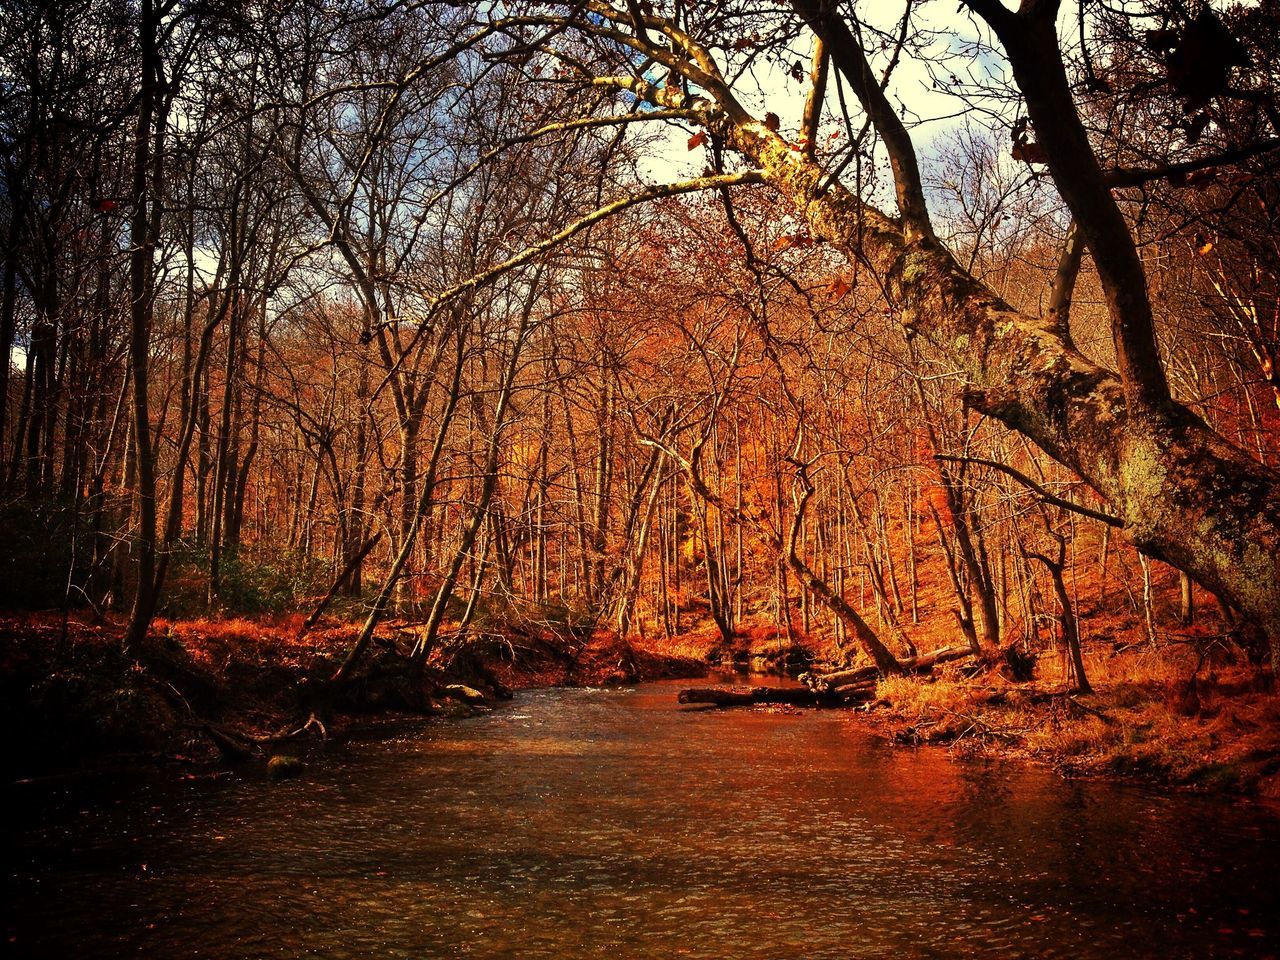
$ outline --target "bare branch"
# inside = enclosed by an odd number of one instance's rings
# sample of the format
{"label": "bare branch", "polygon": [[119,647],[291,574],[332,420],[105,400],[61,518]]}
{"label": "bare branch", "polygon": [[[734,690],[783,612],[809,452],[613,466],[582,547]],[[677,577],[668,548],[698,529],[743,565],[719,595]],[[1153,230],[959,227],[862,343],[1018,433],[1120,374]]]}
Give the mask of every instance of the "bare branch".
{"label": "bare branch", "polygon": [[821,38],[834,63],[850,84],[886,147],[894,177],[898,205],[908,239],[931,238],[933,234],[916,153],[908,131],[887,97],[868,61],[860,41],[845,22],[820,0],[792,0],[792,6],[816,35]]}
{"label": "bare branch", "polygon": [[579,218],[549,237],[527,247],[519,253],[498,264],[448,288],[431,298],[422,321],[424,325],[439,308],[464,293],[482,288],[508,272],[530,262],[592,226],[628,208],[654,200],[733,185],[756,184],[764,182],[763,176],[757,169],[735,173],[695,178],[677,183],[655,185],[601,207]]}
{"label": "bare branch", "polygon": [[1049,504],[1083,515],[1122,530],[1126,525],[1124,521],[1110,514],[1069,501],[1057,496],[1029,477],[1014,468],[1000,462],[980,458],[935,454],[935,460],[975,464],[991,468],[1010,476],[1027,487]]}

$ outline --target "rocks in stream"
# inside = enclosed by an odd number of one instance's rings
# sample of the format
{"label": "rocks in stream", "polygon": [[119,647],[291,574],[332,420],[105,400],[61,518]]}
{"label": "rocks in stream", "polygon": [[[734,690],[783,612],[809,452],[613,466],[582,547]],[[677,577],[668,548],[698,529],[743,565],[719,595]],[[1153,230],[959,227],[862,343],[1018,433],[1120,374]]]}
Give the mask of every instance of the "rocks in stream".
{"label": "rocks in stream", "polygon": [[459,683],[445,685],[440,692],[447,698],[460,701],[472,706],[487,706],[487,698],[485,694],[475,688]]}
{"label": "rocks in stream", "polygon": [[276,781],[295,778],[301,775],[305,768],[305,764],[299,757],[286,754],[276,754],[269,759],[267,765],[267,775],[269,780]]}

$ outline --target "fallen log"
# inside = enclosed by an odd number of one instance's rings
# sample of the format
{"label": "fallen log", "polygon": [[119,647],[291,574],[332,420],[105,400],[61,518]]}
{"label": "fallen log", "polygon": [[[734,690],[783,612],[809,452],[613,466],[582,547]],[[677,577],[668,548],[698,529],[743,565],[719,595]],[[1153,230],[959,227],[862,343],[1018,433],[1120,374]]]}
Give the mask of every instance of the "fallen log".
{"label": "fallen log", "polygon": [[903,666],[907,669],[914,672],[922,672],[938,664],[975,655],[975,651],[968,645],[943,648],[903,661]]}
{"label": "fallen log", "polygon": [[842,685],[831,688],[833,694],[844,701],[857,700],[868,700],[874,698],[877,684],[874,681]]}
{"label": "fallen log", "polygon": [[236,765],[246,762],[254,757],[255,748],[251,742],[247,744],[238,736],[204,721],[197,726],[216,747],[223,763],[229,765]]}
{"label": "fallen log", "polygon": [[721,707],[744,706],[759,704],[783,704],[801,706],[838,706],[864,703],[874,698],[876,693],[875,681],[870,681],[817,690],[806,687],[753,687],[729,686],[685,689],[678,694],[678,701],[684,704],[706,704]]}
{"label": "fallen log", "polygon": [[858,684],[879,677],[879,667],[859,667],[855,669],[839,669],[830,673],[801,673],[800,678],[801,684],[811,687],[815,690],[828,690],[832,687],[841,686],[848,684]]}
{"label": "fallen log", "polygon": [[[857,668],[824,673],[803,673],[798,679],[810,689],[822,694],[850,685],[861,685],[875,680],[879,675],[879,669],[872,665]],[[906,673],[923,673],[941,663],[971,656],[974,652],[968,645],[943,648],[911,658],[904,658],[899,662]]]}
{"label": "fallen log", "polygon": [[805,687],[741,687],[714,687],[685,689],[679,692],[677,701],[683,704],[708,704],[722,707],[741,706],[759,704],[786,704],[808,706],[837,702],[834,697],[824,695]]}
{"label": "fallen log", "polygon": [[874,680],[879,674],[878,668],[874,666],[836,671],[824,674],[809,672],[801,674],[798,679],[807,686],[817,691],[824,692],[839,686],[855,684]]}

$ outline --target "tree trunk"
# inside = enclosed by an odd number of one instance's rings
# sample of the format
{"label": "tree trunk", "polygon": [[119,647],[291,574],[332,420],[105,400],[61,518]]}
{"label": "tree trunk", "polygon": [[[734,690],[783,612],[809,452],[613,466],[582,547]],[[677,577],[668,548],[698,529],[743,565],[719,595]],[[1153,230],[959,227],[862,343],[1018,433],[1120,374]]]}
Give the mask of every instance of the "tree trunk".
{"label": "tree trunk", "polygon": [[1223,439],[1183,406],[1172,404],[1131,412],[1119,377],[1068,346],[1046,320],[1017,312],[958,266],[950,254],[929,236],[908,240],[898,223],[862,203],[839,184],[826,185],[824,173],[762,124],[752,120],[718,125],[731,144],[762,167],[766,178],[799,207],[814,234],[875,269],[910,338],[922,338],[966,374],[970,405],[1018,430],[1088,482],[1125,522],[1124,535],[1143,552],[1184,570],[1255,620],[1270,638],[1273,663],[1280,664],[1280,476]]}
{"label": "tree trunk", "polygon": [[133,207],[130,223],[130,320],[129,359],[133,382],[133,444],[138,515],[136,587],[129,623],[123,639],[123,650],[128,656],[147,635],[157,600],[155,585],[156,541],[156,489],[148,397],[150,336],[153,307],[154,259],[155,239],[151,228],[153,176],[152,132],[155,119],[156,82],[159,65],[156,36],[158,24],[152,0],[141,0],[140,23],[141,81],[133,165]]}

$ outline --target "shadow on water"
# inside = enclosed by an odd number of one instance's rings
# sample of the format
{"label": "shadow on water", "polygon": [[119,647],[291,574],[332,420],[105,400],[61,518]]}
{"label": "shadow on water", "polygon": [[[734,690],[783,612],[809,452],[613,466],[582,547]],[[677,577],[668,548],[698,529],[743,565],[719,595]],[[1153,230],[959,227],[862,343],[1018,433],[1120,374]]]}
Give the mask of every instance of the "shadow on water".
{"label": "shadow on water", "polygon": [[1045,771],[1005,764],[952,763],[941,751],[893,750],[840,713],[678,710],[672,683],[630,689],[530,691],[488,718],[438,725],[399,740],[344,744],[296,781],[120,782],[86,795],[67,785],[12,787],[6,935],[11,954],[56,957],[689,957],[696,958],[1161,957],[1270,956],[1280,941],[1280,817],[1270,808],[1106,784],[1064,781]]}

